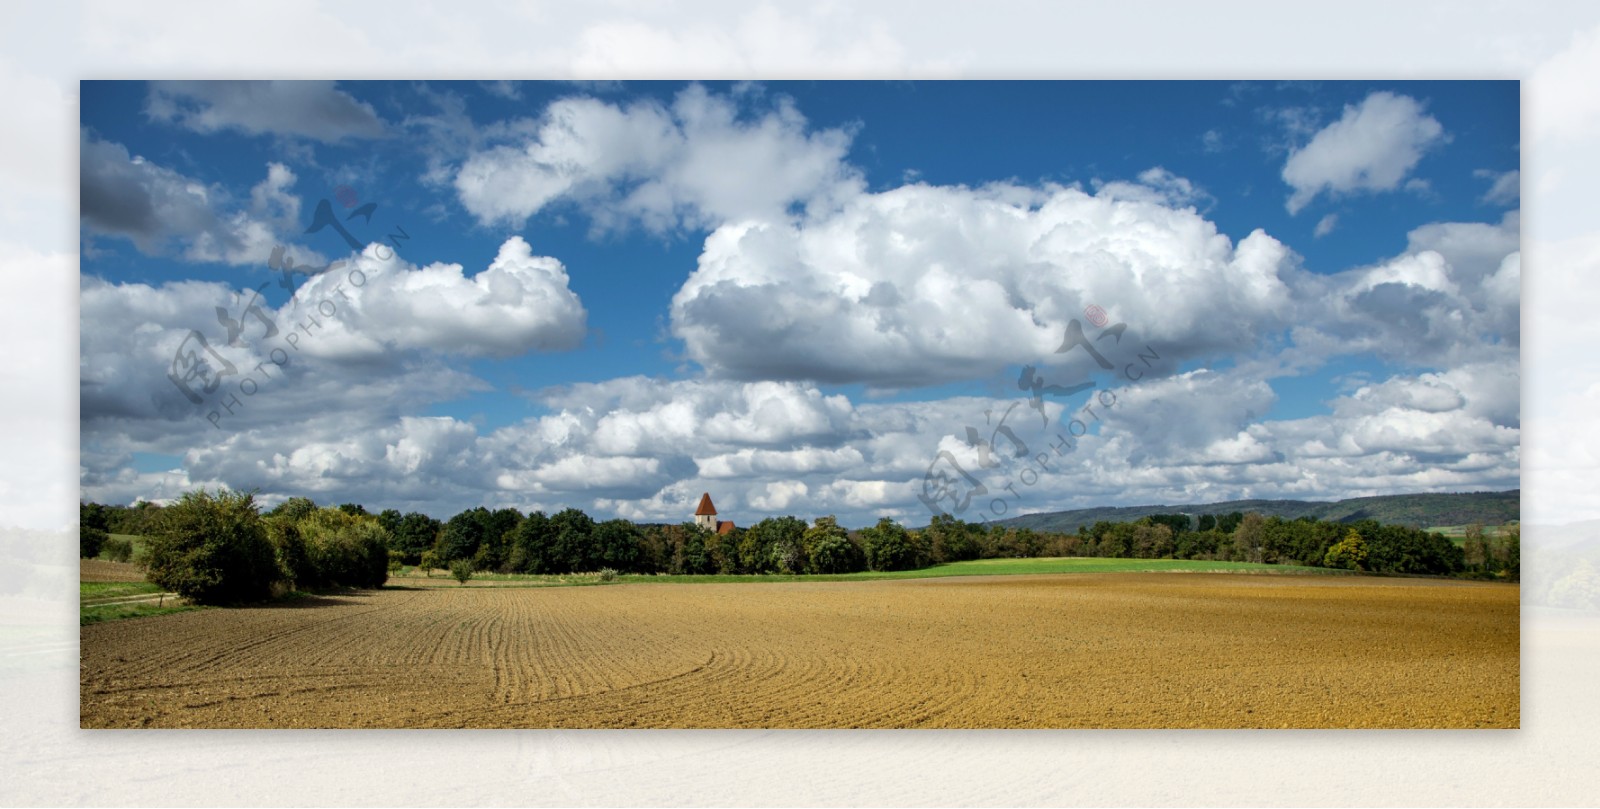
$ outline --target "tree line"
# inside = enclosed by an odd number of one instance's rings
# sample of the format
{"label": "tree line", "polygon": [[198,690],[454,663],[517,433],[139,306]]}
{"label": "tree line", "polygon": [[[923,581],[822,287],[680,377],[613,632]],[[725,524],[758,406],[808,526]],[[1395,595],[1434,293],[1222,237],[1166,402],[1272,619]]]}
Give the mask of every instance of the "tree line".
{"label": "tree line", "polygon": [[[1308,516],[1291,520],[1239,512],[1223,515],[1156,514],[1125,522],[1101,521],[1069,534],[969,523],[945,514],[934,517],[926,527],[911,530],[886,517],[867,529],[848,530],[828,515],[808,523],[795,516],[772,517],[723,535],[691,523],[642,525],[623,519],[596,521],[577,508],[525,514],[514,508],[469,508],[442,522],[419,512],[388,510],[373,515],[357,503],[321,508],[308,498],[294,497],[262,514],[250,493],[190,491],[170,506],[80,504],[81,535],[137,533],[149,538],[145,559],[148,579],[203,604],[257,600],[287,588],[376,587],[400,567],[449,568],[461,578],[475,571],[533,574],[559,574],[601,571],[646,574],[822,574],[919,569],[937,564],[985,558],[1076,557],[1218,560],[1340,568],[1377,573],[1472,576],[1516,580],[1521,576],[1519,534],[1488,537],[1479,526],[1469,529],[1464,547],[1432,532],[1368,520],[1329,523]],[[81,538],[81,554],[92,557],[101,550]]]}

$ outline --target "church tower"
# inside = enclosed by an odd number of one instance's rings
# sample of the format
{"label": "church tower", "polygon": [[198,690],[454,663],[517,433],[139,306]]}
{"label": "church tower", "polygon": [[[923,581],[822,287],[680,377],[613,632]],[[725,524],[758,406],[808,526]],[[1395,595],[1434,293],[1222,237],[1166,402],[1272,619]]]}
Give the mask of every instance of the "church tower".
{"label": "church tower", "polygon": [[695,524],[715,533],[718,528],[718,522],[716,518],[717,512],[707,492],[703,494],[694,516]]}

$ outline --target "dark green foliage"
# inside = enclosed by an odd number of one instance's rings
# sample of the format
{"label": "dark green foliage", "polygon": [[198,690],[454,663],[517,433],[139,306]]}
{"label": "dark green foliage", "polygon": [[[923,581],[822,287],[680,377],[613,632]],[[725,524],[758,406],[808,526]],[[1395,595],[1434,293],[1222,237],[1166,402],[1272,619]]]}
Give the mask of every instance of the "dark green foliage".
{"label": "dark green foliage", "polygon": [[1368,553],[1367,569],[1376,572],[1446,575],[1462,572],[1465,568],[1464,551],[1448,539],[1438,534],[1401,526],[1383,525],[1369,519],[1352,524],[1366,542]]}
{"label": "dark green foliage", "polygon": [[816,519],[815,525],[804,532],[802,542],[806,555],[806,572],[820,574],[853,572],[863,569],[865,562],[864,554],[851,542],[845,529],[840,526],[832,515]]}
{"label": "dark green foliage", "polygon": [[79,534],[80,538],[80,558],[95,558],[99,556],[102,549],[109,537],[105,530],[97,527],[80,525]]}
{"label": "dark green foliage", "polygon": [[213,495],[203,489],[185,493],[176,504],[164,508],[150,535],[147,578],[152,582],[200,604],[228,604],[266,599],[280,576],[274,553],[252,495],[222,490]]}
{"label": "dark green foliage", "polygon": [[1186,514],[1154,514],[1143,517],[1140,521],[1150,525],[1165,525],[1175,535],[1191,530],[1191,518]]}
{"label": "dark green foliage", "polygon": [[975,531],[981,530],[947,514],[935,515],[923,534],[931,541],[933,559],[937,562],[947,562],[962,561],[979,558],[980,554],[980,545],[974,535]]}
{"label": "dark green foliage", "polygon": [[1085,543],[1085,551],[1090,555],[1109,558],[1129,558],[1133,557],[1134,527],[1131,523],[1098,522],[1086,532],[1090,541]]}
{"label": "dark green foliage", "polygon": [[393,537],[398,535],[403,518],[400,512],[395,509],[385,509],[377,515],[380,526]]}
{"label": "dark green foliage", "polygon": [[109,534],[148,535],[154,518],[161,511],[161,507],[141,500],[131,507],[116,505],[106,505],[93,502],[80,502],[80,526],[89,526],[99,528]]}
{"label": "dark green foliage", "polygon": [[706,541],[710,534],[706,529],[692,522],[686,522],[679,525],[668,527],[667,534],[672,543],[673,550],[668,565],[668,572],[675,574],[707,574],[716,572],[714,563],[706,549]]}
{"label": "dark green foliage", "polygon": [[554,535],[549,519],[541,510],[528,515],[511,534],[510,566],[515,572],[539,574],[555,572],[552,554]]}
{"label": "dark green foliage", "polygon": [[740,533],[737,544],[740,573],[798,572],[804,568],[803,536],[808,526],[793,515],[774,518],[766,518]]}
{"label": "dark green foliage", "polygon": [[375,517],[354,515],[342,508],[315,509],[295,521],[283,515],[265,517],[266,530],[281,577],[298,588],[315,589],[334,587],[376,588],[384,585],[390,570],[390,536]]}
{"label": "dark green foliage", "polygon": [[488,510],[480,506],[458,513],[445,524],[440,535],[438,549],[442,561],[447,563],[460,559],[472,559],[477,553],[487,531],[491,515]]}
{"label": "dark green foliage", "polygon": [[890,518],[884,517],[876,525],[861,532],[866,565],[870,570],[883,571],[914,569],[927,566],[931,561],[922,544],[914,540],[908,531]]}
{"label": "dark green foliage", "polygon": [[317,505],[310,499],[303,497],[291,497],[268,512],[266,516],[286,518],[290,521],[297,522],[318,509]]}
{"label": "dark green foliage", "polygon": [[268,539],[274,550],[274,555],[281,578],[295,587],[311,587],[318,583],[319,577],[298,527],[298,522],[287,517],[269,515],[264,520]]}
{"label": "dark green foliage", "polygon": [[315,586],[341,586],[363,588],[381,587],[388,577],[388,536],[376,519],[370,516],[359,516],[343,509],[320,509],[298,523],[315,575]]}
{"label": "dark green foliage", "polygon": [[554,533],[551,555],[555,569],[548,571],[558,573],[595,571],[601,566],[598,548],[594,540],[595,522],[580,509],[568,508],[550,517],[550,526]]}
{"label": "dark green foliage", "polygon": [[1217,519],[1215,515],[1211,514],[1204,514],[1199,517],[1196,527],[1196,531],[1209,531],[1217,528]]}
{"label": "dark green foliage", "polygon": [[133,555],[133,543],[126,538],[108,537],[102,548],[102,552],[110,561],[119,562],[129,562]]}
{"label": "dark green foliage", "polygon": [[644,572],[640,563],[642,554],[642,534],[632,521],[614,519],[597,524],[593,532],[594,543],[597,547],[598,563],[605,569],[627,572]]}
{"label": "dark green foliage", "polygon": [[522,514],[514,508],[502,508],[490,513],[484,521],[484,528],[481,545],[476,555],[479,570],[496,570],[504,572],[510,572],[510,557],[516,529],[524,519]]}
{"label": "dark green foliage", "polygon": [[368,512],[363,505],[352,503],[345,503],[338,506],[339,510],[347,514],[354,516],[367,516]]}
{"label": "dark green foliage", "polygon": [[649,573],[666,572],[669,567],[673,552],[671,540],[667,535],[666,526],[652,524],[640,528],[640,543],[639,572]]}
{"label": "dark green foliage", "polygon": [[112,510],[106,506],[98,503],[80,501],[80,528],[94,528],[105,533],[112,533],[111,523]]}
{"label": "dark green foliage", "polygon": [[1221,535],[1215,529],[1215,518],[1210,520],[1211,527],[1191,532],[1185,532],[1174,537],[1174,557],[1181,559],[1194,559],[1211,560],[1216,558]]}
{"label": "dark green foliage", "polygon": [[1226,514],[1219,514],[1216,518],[1217,523],[1216,527],[1219,532],[1223,534],[1233,534],[1242,521],[1243,517],[1243,513],[1238,511],[1234,511]]}
{"label": "dark green foliage", "polygon": [[[391,549],[400,553],[406,564],[420,564],[421,555],[433,548],[442,529],[442,523],[426,515],[416,512],[409,512],[399,519],[397,527],[393,529],[388,529],[391,533]],[[384,516],[380,514],[380,524],[385,522]],[[383,513],[390,514],[390,510]]]}

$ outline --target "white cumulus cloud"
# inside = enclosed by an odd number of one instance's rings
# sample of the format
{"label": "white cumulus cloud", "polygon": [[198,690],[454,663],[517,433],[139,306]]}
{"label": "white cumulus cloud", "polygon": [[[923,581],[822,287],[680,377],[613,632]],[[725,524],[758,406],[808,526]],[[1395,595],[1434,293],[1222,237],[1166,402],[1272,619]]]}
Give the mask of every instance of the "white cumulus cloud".
{"label": "white cumulus cloud", "polygon": [[483,223],[507,222],[517,226],[551,204],[572,203],[585,211],[600,230],[637,223],[656,233],[682,227],[705,227],[749,217],[783,218],[792,206],[816,203],[861,187],[860,173],[843,162],[851,141],[850,133],[839,129],[808,131],[805,117],[785,98],[756,110],[740,98],[714,95],[696,84],[678,93],[669,106],[650,99],[620,104],[583,96],[554,101],[538,119],[513,121],[504,126],[510,142],[473,150],[455,173],[454,186],[463,205]]}
{"label": "white cumulus cloud", "polygon": [[1317,132],[1304,147],[1293,151],[1283,169],[1282,178],[1293,190],[1286,207],[1295,215],[1321,193],[1340,195],[1363,191],[1390,191],[1400,186],[1428,150],[1446,138],[1443,126],[1424,111],[1423,105],[1411,97],[1380,91],[1371,94],[1358,105],[1346,107],[1340,119]]}

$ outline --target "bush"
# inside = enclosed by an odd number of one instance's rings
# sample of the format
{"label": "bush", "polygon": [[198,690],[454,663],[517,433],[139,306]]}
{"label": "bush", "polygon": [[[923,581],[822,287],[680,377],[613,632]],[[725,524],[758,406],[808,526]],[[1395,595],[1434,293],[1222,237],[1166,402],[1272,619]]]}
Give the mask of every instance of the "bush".
{"label": "bush", "polygon": [[102,549],[109,537],[105,530],[92,526],[86,526],[80,525],[80,558],[95,558],[99,556]]}
{"label": "bush", "polygon": [[103,546],[102,552],[110,561],[119,562],[129,562],[133,554],[133,543],[129,540],[124,538],[108,537]]}
{"label": "bush", "polygon": [[273,584],[282,579],[267,529],[250,494],[222,490],[213,495],[202,489],[185,493],[178,502],[163,509],[154,524],[148,547],[148,580],[199,604],[222,604],[261,600],[269,597]]}
{"label": "bush", "polygon": [[466,559],[458,559],[450,564],[449,569],[450,573],[461,585],[465,585],[472,577],[474,572],[472,562]]}
{"label": "bush", "polygon": [[607,567],[600,570],[598,574],[599,580],[602,582],[610,582],[615,581],[619,573],[614,569]]}
{"label": "bush", "polygon": [[293,519],[281,516],[267,516],[263,521],[266,527],[267,537],[274,550],[274,555],[281,577],[292,586],[312,586],[317,583],[318,577],[306,546],[305,541]]}
{"label": "bush", "polygon": [[322,508],[306,516],[297,525],[306,542],[306,547],[316,573],[315,585],[372,588],[381,587],[388,578],[388,536],[374,517],[354,514],[337,508]]}

